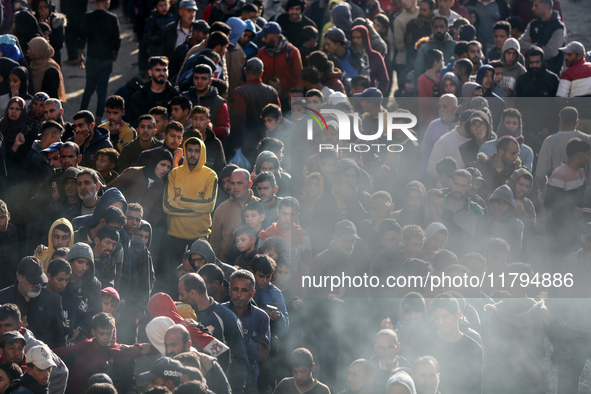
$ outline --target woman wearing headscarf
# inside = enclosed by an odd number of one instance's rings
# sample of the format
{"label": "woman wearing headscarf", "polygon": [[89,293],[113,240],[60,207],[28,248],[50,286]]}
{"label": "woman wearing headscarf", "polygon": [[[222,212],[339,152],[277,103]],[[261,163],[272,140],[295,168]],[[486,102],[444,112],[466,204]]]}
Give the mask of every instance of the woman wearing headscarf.
{"label": "woman wearing headscarf", "polygon": [[49,97],[46,93],[42,92],[37,92],[33,97],[28,107],[27,116],[27,124],[31,129],[34,135],[38,135],[41,131],[41,126],[45,119],[43,112],[43,108],[45,101],[49,99]]}
{"label": "woman wearing headscarf", "polygon": [[15,14],[13,19],[14,33],[18,40],[23,53],[24,54],[28,54],[28,44],[34,37],[44,37],[37,20],[29,10],[23,9]]}
{"label": "woman wearing headscarf", "polygon": [[24,99],[27,106],[30,104],[32,97],[28,92],[28,72],[25,67],[19,66],[11,70],[9,74],[9,85],[10,91],[7,93],[0,96],[0,113],[5,113],[8,103],[11,98],[16,96],[20,97]]}
{"label": "woman wearing headscarf", "polygon": [[33,5],[36,18],[40,23],[43,22],[48,24],[50,28],[49,42],[55,52],[53,59],[59,64],[61,64],[61,56],[60,52],[63,46],[65,38],[65,27],[67,23],[65,15],[55,11],[55,6],[51,0],[36,0]]}
{"label": "woman wearing headscarf", "polygon": [[6,57],[0,57],[0,95],[6,94],[10,92],[9,81],[9,77],[10,71],[20,65],[16,61]]}
{"label": "woman wearing headscarf", "polygon": [[8,34],[0,36],[0,56],[4,58],[8,58],[13,60],[19,63],[24,59],[24,57],[18,45],[18,41],[15,36]]}
{"label": "woman wearing headscarf", "polygon": [[35,137],[26,123],[27,118],[26,113],[26,102],[20,97],[16,96],[11,98],[8,103],[4,116],[0,121],[0,133],[6,145],[6,149],[8,152],[8,157],[12,161],[20,161],[27,154],[30,149]]}
{"label": "woman wearing headscarf", "polygon": [[32,73],[33,87],[35,93],[42,91],[46,93],[52,98],[56,98],[63,102],[66,102],[66,96],[63,78],[60,66],[52,58],[54,54],[54,50],[44,38],[36,37],[29,42],[29,48],[27,54],[31,61],[30,68]]}
{"label": "woman wearing headscarf", "polygon": [[156,149],[152,155],[147,165],[143,167],[130,167],[126,169],[116,178],[107,185],[107,189],[115,187],[124,195],[127,203],[140,203],[144,209],[144,217],[149,222],[154,224],[159,223],[162,213],[162,201],[165,185],[164,180],[169,171],[172,169],[173,158],[171,153],[166,149]]}

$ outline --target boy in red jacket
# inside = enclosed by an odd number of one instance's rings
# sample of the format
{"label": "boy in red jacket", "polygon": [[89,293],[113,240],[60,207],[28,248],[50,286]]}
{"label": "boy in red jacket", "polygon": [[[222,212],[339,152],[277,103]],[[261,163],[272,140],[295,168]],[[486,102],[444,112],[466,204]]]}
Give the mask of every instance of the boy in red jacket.
{"label": "boy in red jacket", "polygon": [[115,343],[111,344],[115,325],[115,321],[113,317],[106,313],[102,312],[93,317],[91,326],[93,338],[88,339],[70,347],[55,348],[54,352],[65,361],[70,371],[67,388],[67,393],[82,393],[88,378],[94,374],[108,372],[113,365],[122,365],[141,356],[149,353],[152,349],[151,344],[136,344],[131,346]]}

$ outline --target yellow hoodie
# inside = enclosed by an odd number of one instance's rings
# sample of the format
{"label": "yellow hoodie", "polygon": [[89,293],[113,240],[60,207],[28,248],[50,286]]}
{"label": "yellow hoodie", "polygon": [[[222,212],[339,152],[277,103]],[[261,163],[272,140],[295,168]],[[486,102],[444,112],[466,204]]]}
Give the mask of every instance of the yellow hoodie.
{"label": "yellow hoodie", "polygon": [[49,231],[48,238],[47,249],[40,255],[35,255],[41,262],[43,266],[44,272],[47,272],[47,268],[52,256],[55,251],[53,244],[52,238],[52,234],[56,226],[62,224],[68,227],[70,231],[70,241],[68,247],[71,249],[74,243],[74,231],[72,225],[69,220],[64,218],[60,218],[55,221],[52,225]]}
{"label": "yellow hoodie", "polygon": [[191,171],[186,158],[181,166],[173,169],[168,175],[168,185],[164,192],[163,209],[167,216],[168,234],[174,237],[187,240],[191,240],[206,237],[210,234],[212,221],[211,216],[216,201],[218,186],[218,181],[216,173],[204,165],[206,161],[206,148],[204,142],[195,137],[191,137],[184,144],[185,153],[187,143],[193,140],[198,141],[201,147],[201,153],[196,167]]}

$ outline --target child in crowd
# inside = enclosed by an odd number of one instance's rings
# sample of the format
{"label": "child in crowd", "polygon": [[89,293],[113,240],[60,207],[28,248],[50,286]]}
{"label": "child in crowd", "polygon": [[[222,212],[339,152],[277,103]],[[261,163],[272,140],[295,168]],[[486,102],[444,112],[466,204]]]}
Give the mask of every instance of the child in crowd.
{"label": "child in crowd", "polygon": [[253,259],[256,253],[256,247],[257,237],[254,229],[247,225],[243,225],[234,231],[235,242],[240,254],[234,261],[234,265],[242,269],[250,269],[252,259]]}
{"label": "child in crowd", "polygon": [[118,166],[119,154],[115,149],[111,148],[101,148],[96,154],[95,167],[107,184],[109,183],[119,175],[115,170]]}

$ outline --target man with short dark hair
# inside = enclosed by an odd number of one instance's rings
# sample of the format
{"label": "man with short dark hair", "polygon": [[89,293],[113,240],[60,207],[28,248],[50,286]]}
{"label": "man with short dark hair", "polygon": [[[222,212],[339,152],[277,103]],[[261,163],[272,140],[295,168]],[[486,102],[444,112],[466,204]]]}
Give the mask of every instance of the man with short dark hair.
{"label": "man with short dark hair", "polygon": [[136,130],[123,120],[125,113],[125,101],[123,97],[116,95],[114,95],[107,98],[105,104],[107,115],[107,121],[98,126],[109,130],[111,142],[118,152],[122,152],[124,146],[132,141],[137,135]]}
{"label": "man with short dark hair", "polygon": [[511,26],[508,21],[500,20],[494,24],[493,29],[493,35],[494,47],[490,49],[486,56],[489,61],[501,60],[502,54],[502,48],[504,43],[511,35]]}
{"label": "man with short dark hair", "polygon": [[171,99],[175,96],[179,95],[178,89],[168,81],[168,70],[169,62],[167,57],[161,56],[149,57],[149,65],[148,74],[151,80],[141,85],[139,90],[134,93],[131,100],[129,108],[129,116],[132,126],[136,127],[138,119],[141,115],[147,114],[152,107],[159,106],[166,107]]}
{"label": "man with short dark hair", "polygon": [[187,38],[192,35],[192,22],[194,21],[197,9],[198,9],[195,0],[182,0],[178,6],[178,19],[168,24],[165,28],[162,39],[163,43],[163,51],[168,60],[173,59],[174,55],[174,50],[185,42]]}
{"label": "man with short dark hair", "polygon": [[253,182],[253,187],[255,191],[255,195],[260,198],[265,210],[265,219],[262,224],[262,228],[265,229],[278,220],[278,206],[283,197],[279,197],[276,195],[278,188],[274,175],[270,172],[260,172]]}
{"label": "man with short dark hair", "polygon": [[312,354],[307,348],[298,348],[293,351],[289,358],[289,364],[292,371],[293,377],[285,378],[279,383],[275,389],[274,394],[308,393],[322,394],[326,394],[330,393],[330,388],[313,377],[313,373],[316,365]]}
{"label": "man with short dark hair", "polygon": [[248,356],[246,348],[244,336],[239,318],[227,308],[216,302],[213,298],[208,295],[205,283],[201,277],[195,273],[189,273],[180,278],[178,285],[179,300],[192,306],[197,315],[197,320],[204,325],[214,327],[211,331],[213,336],[227,344],[230,348],[230,363],[227,375],[233,392],[243,392],[248,374]]}
{"label": "man with short dark hair", "polygon": [[340,64],[340,68],[343,73],[343,77],[352,78],[358,75],[358,71],[351,65],[350,60],[352,56],[346,36],[342,30],[335,26],[324,34],[324,49],[328,55],[336,57]]}
{"label": "man with short dark hair", "polygon": [[258,363],[266,360],[270,351],[270,319],[266,312],[255,305],[253,301],[253,297],[255,293],[255,278],[251,271],[239,270],[232,274],[229,281],[230,283],[229,292],[231,300],[221,305],[226,307],[235,313],[239,317],[246,342],[246,348],[249,361],[249,372],[246,383],[245,389],[249,391],[256,387],[259,373]]}
{"label": "man with short dark hair", "polygon": [[539,46],[532,46],[525,54],[525,59],[526,73],[520,76],[516,82],[516,97],[555,97],[560,81],[558,75],[546,69],[545,56],[544,52]]}
{"label": "man with short dark hair", "polygon": [[122,171],[136,163],[142,152],[162,146],[162,142],[155,137],[156,131],[156,119],[151,115],[145,114],[138,117],[137,124],[138,136],[132,141],[124,146],[119,157],[119,170]]}
{"label": "man with short dark hair", "polygon": [[47,276],[44,274],[42,264],[37,258],[28,256],[22,259],[19,263],[17,270],[17,280],[15,284],[0,291],[0,304],[11,303],[18,305],[19,309],[26,312],[28,319],[28,327],[36,337],[52,347],[58,347],[65,346],[65,335],[61,299],[58,295],[43,287],[42,284],[47,282]]}
{"label": "man with short dark hair", "polygon": [[82,159],[79,164],[86,167],[93,167],[94,161],[94,156],[97,151],[103,148],[114,148],[109,139],[109,131],[103,128],[95,127],[95,118],[93,114],[86,110],[82,110],[74,115],[74,136],[69,139],[68,141],[76,143],[80,148],[80,154],[82,155]]}
{"label": "man with short dark hair", "polygon": [[305,3],[303,0],[289,0],[285,7],[286,12],[277,17],[276,21],[281,27],[283,33],[287,40],[296,47],[301,50],[302,44],[303,44],[302,31],[306,26],[312,26],[317,28],[317,25],[309,18],[303,14]]}
{"label": "man with short dark hair", "polygon": [[215,134],[219,139],[226,139],[230,134],[230,123],[228,107],[224,99],[219,96],[216,88],[211,85],[213,77],[213,72],[209,65],[199,64],[193,70],[193,84],[188,91],[181,93],[185,96],[189,98],[194,106],[199,105],[204,106],[210,109],[210,118],[212,122],[212,127]]}
{"label": "man with short dark hair", "polygon": [[554,4],[553,0],[534,0],[532,8],[533,12],[536,17],[528,25],[525,31],[519,40],[522,50],[527,51],[530,47],[535,46],[541,47],[544,52],[546,65],[547,69],[559,75],[562,65],[564,56],[560,49],[565,41],[567,33],[566,28],[558,12],[552,9]]}
{"label": "man with short dark hair", "polygon": [[430,49],[437,49],[444,53],[444,59],[448,59],[453,56],[456,43],[452,38],[447,31],[448,29],[448,18],[441,16],[437,16],[432,19],[431,26],[433,32],[428,41],[421,46],[417,53],[415,63],[415,79],[416,79],[427,70],[428,66],[424,61],[425,55]]}
{"label": "man with short dark hair", "polygon": [[517,140],[513,136],[506,135],[496,141],[497,152],[483,160],[479,160],[474,166],[480,170],[486,183],[486,189],[481,189],[480,194],[486,197],[498,187],[507,183],[514,171],[524,166],[519,158],[520,150],[520,146]]}
{"label": "man with short dark hair", "polygon": [[241,148],[246,157],[253,161],[256,157],[256,145],[261,139],[265,137],[265,128],[262,119],[258,116],[267,105],[272,104],[281,105],[277,91],[272,87],[262,82],[262,77],[264,69],[263,61],[255,57],[248,60],[244,67],[244,73],[246,77],[246,82],[234,90],[234,105],[232,119],[232,123],[234,126],[232,141],[233,148]]}

